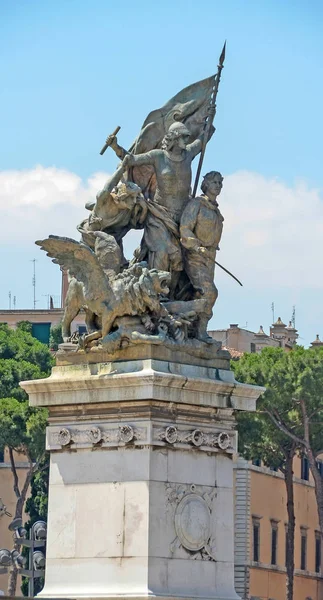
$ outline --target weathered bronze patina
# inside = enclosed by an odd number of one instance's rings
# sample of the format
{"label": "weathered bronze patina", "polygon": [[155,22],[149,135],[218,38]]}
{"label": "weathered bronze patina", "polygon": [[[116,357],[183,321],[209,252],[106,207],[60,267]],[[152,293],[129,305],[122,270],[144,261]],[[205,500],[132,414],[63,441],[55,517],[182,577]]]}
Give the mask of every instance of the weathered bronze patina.
{"label": "weathered bronze patina", "polygon": [[[116,353],[127,346],[153,344],[182,350],[197,357],[209,356],[210,344],[217,353],[218,347],[207,334],[207,327],[218,292],[214,282],[215,259],[222,233],[223,219],[216,200],[222,188],[223,176],[215,170],[205,176],[201,185],[202,195],[194,197],[207,143],[214,132],[213,121],[216,109],[215,103],[225,54],[225,47],[221,54],[217,74],[185,88],[159,109],[152,111],[146,119],[130,151],[119,145],[116,135],[120,126],[107,139],[101,154],[110,146],[122,162],[93,201],[86,204],[89,214],[77,228],[82,237],[80,242],[55,236],[37,242],[54,261],[69,272],[70,282],[63,325],[63,335],[65,342],[71,341],[71,323],[81,308],[85,309],[88,334],[76,342],[80,351],[89,350]],[[143,229],[142,241],[130,262],[124,257],[123,238],[132,229]],[[200,154],[197,176],[192,194],[192,161]]]}

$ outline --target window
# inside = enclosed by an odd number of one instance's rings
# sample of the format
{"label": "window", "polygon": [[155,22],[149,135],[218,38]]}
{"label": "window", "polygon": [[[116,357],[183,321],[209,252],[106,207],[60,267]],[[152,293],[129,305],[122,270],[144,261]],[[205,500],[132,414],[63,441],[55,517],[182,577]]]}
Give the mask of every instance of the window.
{"label": "window", "polygon": [[315,571],[316,573],[320,573],[321,569],[321,536],[320,532],[315,532]]}
{"label": "window", "polygon": [[250,352],[252,353],[256,353],[256,344],[254,343],[250,343]]}
{"label": "window", "polygon": [[87,333],[87,329],[86,326],[83,325],[79,325],[78,327],[78,331],[79,335],[82,335]]}
{"label": "window", "polygon": [[316,465],[319,471],[321,476],[323,476],[323,462],[321,460],[317,460],[316,463]]}
{"label": "window", "polygon": [[271,525],[272,529],[271,534],[271,564],[276,566],[277,562],[277,550],[278,530],[278,523],[275,521],[271,521]]}
{"label": "window", "polygon": [[307,458],[303,456],[301,459],[301,479],[308,481],[309,479],[309,465],[308,460]]}
{"label": "window", "polygon": [[255,562],[259,562],[260,560],[260,523],[259,519],[253,518],[253,561]]}
{"label": "window", "polygon": [[305,529],[301,528],[301,552],[300,569],[302,570],[306,570],[306,566],[307,542],[307,533]]}
{"label": "window", "polygon": [[41,342],[48,345],[49,343],[50,333],[51,323],[33,323],[32,326],[32,336],[39,340]]}

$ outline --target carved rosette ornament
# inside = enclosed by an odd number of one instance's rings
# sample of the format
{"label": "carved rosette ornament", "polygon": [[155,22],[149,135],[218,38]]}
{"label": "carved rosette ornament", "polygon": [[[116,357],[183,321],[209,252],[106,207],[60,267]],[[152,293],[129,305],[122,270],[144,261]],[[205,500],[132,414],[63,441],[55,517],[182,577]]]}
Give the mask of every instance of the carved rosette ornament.
{"label": "carved rosette ornament", "polygon": [[90,440],[93,444],[99,443],[100,442],[102,438],[102,434],[101,430],[97,427],[93,427],[89,430],[88,435],[88,436]]}
{"label": "carved rosette ornament", "polygon": [[229,448],[231,444],[231,441],[229,435],[225,432],[221,432],[218,436],[217,441],[217,445],[218,445],[220,449],[225,450]]}
{"label": "carved rosette ornament", "polygon": [[204,436],[203,432],[197,429],[193,431],[191,435],[192,444],[198,447],[202,445],[204,442]]}
{"label": "carved rosette ornament", "polygon": [[174,444],[177,441],[178,437],[178,432],[176,427],[172,426],[168,426],[165,431],[164,436],[165,440],[170,444]]}
{"label": "carved rosette ornament", "polygon": [[62,428],[58,433],[58,440],[61,445],[61,446],[65,446],[69,444],[70,443],[72,439],[70,431],[66,428]]}
{"label": "carved rosette ornament", "polygon": [[119,427],[121,428],[119,429],[120,433],[120,441],[125,442],[123,443],[128,443],[132,441],[134,437],[134,432],[133,428],[129,425],[124,425]]}

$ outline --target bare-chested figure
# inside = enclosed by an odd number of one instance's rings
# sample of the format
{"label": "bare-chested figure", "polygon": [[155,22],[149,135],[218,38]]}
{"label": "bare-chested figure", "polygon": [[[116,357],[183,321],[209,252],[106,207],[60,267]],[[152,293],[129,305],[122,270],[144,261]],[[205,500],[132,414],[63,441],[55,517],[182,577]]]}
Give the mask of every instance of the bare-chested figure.
{"label": "bare-chested figure", "polygon": [[199,138],[189,145],[190,133],[186,126],[179,122],[174,122],[170,127],[168,132],[164,138],[161,149],[155,149],[143,154],[133,155],[129,154],[125,156],[122,164],[124,169],[134,166],[152,165],[155,170],[157,183],[156,190],[153,200],[147,201],[148,213],[144,226],[143,246],[148,249],[148,261],[149,267],[171,272],[172,278],[170,297],[173,297],[180,273],[183,269],[182,252],[179,240],[179,225],[182,213],[189,199],[192,175],[191,168],[192,161],[201,150],[202,143]]}

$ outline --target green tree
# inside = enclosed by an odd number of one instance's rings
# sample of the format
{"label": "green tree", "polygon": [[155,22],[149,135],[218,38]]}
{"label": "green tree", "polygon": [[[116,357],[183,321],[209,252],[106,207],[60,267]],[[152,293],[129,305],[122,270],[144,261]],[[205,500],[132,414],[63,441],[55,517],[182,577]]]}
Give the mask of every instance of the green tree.
{"label": "green tree", "polygon": [[274,379],[271,385],[277,391],[283,377],[285,385],[281,390],[281,395],[289,405],[288,418],[283,411],[267,404],[265,408],[267,414],[281,435],[286,437],[292,443],[308,458],[310,468],[314,481],[318,515],[320,526],[321,535],[323,539],[323,480],[317,464],[317,458],[323,451],[323,349],[309,349],[299,348],[291,353],[286,355],[277,367]]}
{"label": "green tree", "polygon": [[9,397],[13,397],[19,400],[27,399],[27,395],[19,386],[19,382],[23,380],[34,379],[48,376],[52,363],[52,357],[47,347],[36,339],[31,334],[31,324],[26,322],[21,322],[18,326],[16,330],[9,328],[7,324],[0,324],[0,398]]}
{"label": "green tree", "polygon": [[[28,406],[28,401],[19,401],[14,398],[3,398],[0,402],[0,447],[7,447],[9,452],[10,464],[13,477],[13,487],[16,498],[15,518],[22,518],[27,494],[33,475],[38,471],[45,452],[45,430],[47,418],[47,411],[44,409],[34,409]],[[16,591],[17,577],[17,570],[14,565],[10,571],[8,586],[8,596],[14,596]],[[16,456],[23,455],[26,461],[26,467],[23,480],[19,480],[16,463]],[[19,550],[19,547],[14,546]]]}
{"label": "green tree", "polygon": [[[15,330],[11,329],[5,324],[0,324],[0,448],[8,448],[10,463],[13,479],[13,489],[16,497],[15,518],[22,518],[27,493],[32,479],[41,469],[46,468],[43,463],[45,450],[45,432],[47,413],[46,409],[36,409],[29,407],[26,394],[19,386],[19,381],[49,376],[52,363],[52,357],[47,347],[31,336],[31,324],[22,321]],[[8,594],[13,597],[16,591],[17,577],[17,570],[14,565],[10,570],[8,588]],[[23,456],[26,466],[23,479],[18,474],[16,460]]]}
{"label": "green tree", "polygon": [[[311,466],[310,447],[313,451],[312,466],[315,470],[315,450],[322,449],[323,445],[322,427],[323,421],[322,401],[323,395],[323,352],[298,348],[287,354],[281,348],[266,348],[259,354],[245,354],[239,362],[233,364],[236,379],[243,382],[266,386],[266,391],[258,402],[257,413],[238,416],[241,450],[247,459],[260,457],[265,463],[276,467],[283,473],[286,487],[288,520],[287,541],[287,600],[293,600],[295,518],[293,480],[293,460],[296,453],[304,451],[308,455]],[[306,423],[304,408],[309,422],[315,414],[315,422],[307,425],[308,433],[306,439]],[[322,487],[321,477],[317,487]],[[322,497],[319,490],[317,496]]]}
{"label": "green tree", "polygon": [[50,335],[49,346],[51,350],[57,351],[58,349],[58,345],[62,343],[63,343],[62,331],[62,327],[61,323],[58,324],[50,328]]}

